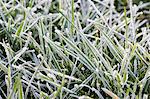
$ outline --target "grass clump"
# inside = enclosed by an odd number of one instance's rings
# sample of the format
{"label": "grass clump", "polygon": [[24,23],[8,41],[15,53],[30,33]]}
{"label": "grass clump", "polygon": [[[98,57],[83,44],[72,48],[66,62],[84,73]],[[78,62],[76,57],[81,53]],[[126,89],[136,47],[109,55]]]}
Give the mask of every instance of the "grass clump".
{"label": "grass clump", "polygon": [[118,10],[116,2],[113,0],[42,0],[0,0],[0,98],[17,99],[37,98],[44,99],[92,99],[104,99],[115,98],[113,99],[126,98],[149,99],[150,95],[150,26],[149,9],[147,9],[150,4],[150,2],[144,3],[140,2],[135,4],[130,0],[126,1],[126,5],[122,5]]}

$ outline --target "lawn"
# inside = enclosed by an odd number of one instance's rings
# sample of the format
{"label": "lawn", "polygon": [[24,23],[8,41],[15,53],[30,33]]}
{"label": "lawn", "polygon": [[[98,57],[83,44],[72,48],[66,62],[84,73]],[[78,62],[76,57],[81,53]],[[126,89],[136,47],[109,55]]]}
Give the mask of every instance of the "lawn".
{"label": "lawn", "polygon": [[0,0],[0,99],[150,99],[150,4],[149,0],[98,0]]}

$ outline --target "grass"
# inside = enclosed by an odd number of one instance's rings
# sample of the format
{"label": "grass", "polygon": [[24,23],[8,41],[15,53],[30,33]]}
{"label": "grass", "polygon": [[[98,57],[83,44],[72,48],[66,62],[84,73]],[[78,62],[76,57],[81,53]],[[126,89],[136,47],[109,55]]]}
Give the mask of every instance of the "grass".
{"label": "grass", "polygon": [[112,99],[127,98],[146,99],[150,99],[150,28],[149,9],[146,8],[150,6],[150,2],[135,5],[132,0],[128,0],[126,5],[119,8],[119,12],[115,7],[116,3],[112,0],[52,0],[20,0],[0,0],[0,98],[5,99],[5,98],[12,99],[35,99],[37,98],[44,99]]}

